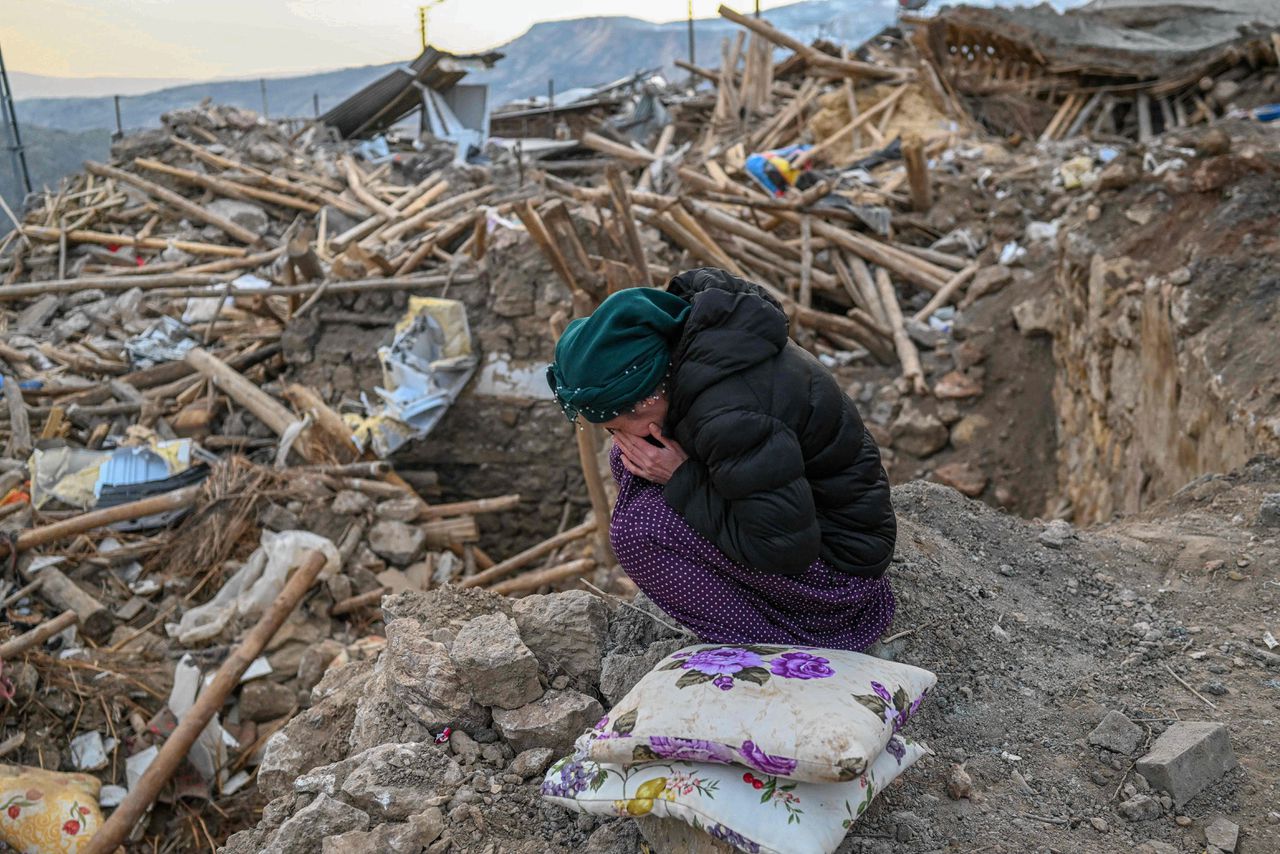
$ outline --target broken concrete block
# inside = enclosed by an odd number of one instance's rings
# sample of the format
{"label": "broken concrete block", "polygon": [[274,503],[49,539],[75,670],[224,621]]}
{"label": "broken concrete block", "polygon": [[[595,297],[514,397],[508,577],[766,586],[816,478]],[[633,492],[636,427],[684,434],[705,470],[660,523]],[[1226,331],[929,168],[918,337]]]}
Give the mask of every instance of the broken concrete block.
{"label": "broken concrete block", "polygon": [[346,800],[383,820],[402,820],[422,810],[424,801],[434,795],[452,793],[464,782],[464,775],[460,766],[434,740],[407,744],[386,744],[371,748],[354,757],[354,768],[341,784],[341,793]]}
{"label": "broken concrete block", "polygon": [[270,219],[264,209],[258,205],[248,202],[224,198],[220,198],[207,203],[204,207],[211,213],[215,214],[260,235],[265,234],[270,224]]}
{"label": "broken concrete block", "polygon": [[242,719],[257,722],[272,720],[285,716],[295,707],[297,699],[296,692],[288,686],[264,680],[257,680],[247,684],[241,689],[239,706]]}
{"label": "broken concrete block", "polygon": [[550,765],[555,758],[555,752],[548,748],[535,748],[521,752],[513,759],[508,770],[526,780],[542,775]]}
{"label": "broken concrete block", "polygon": [[1225,852],[1223,854],[1231,854],[1235,851],[1238,844],[1239,832],[1239,826],[1223,817],[1219,816],[1206,828],[1205,833],[1206,842],[1211,851]]}
{"label": "broken concrete block", "polygon": [[322,843],[325,838],[338,835],[353,830],[363,830],[369,826],[369,815],[361,809],[322,794],[284,822],[264,850],[262,854],[312,854]]}
{"label": "broken concrete block", "polygon": [[515,620],[524,643],[531,649],[546,672],[551,675],[566,674],[583,690],[594,690],[600,679],[602,647],[608,627],[607,609],[600,599],[585,591],[569,591],[544,595],[533,595],[516,600],[513,606]]}
{"label": "broken concrete block", "polygon": [[921,458],[929,456],[944,448],[949,438],[949,433],[945,424],[936,416],[925,412],[916,407],[913,402],[908,401],[890,429],[894,448]]}
{"label": "broken concrete block", "polygon": [[569,750],[578,736],[603,716],[603,708],[597,700],[570,689],[549,691],[532,703],[514,710],[494,710],[494,726],[518,753],[537,747],[547,747],[560,754]]}
{"label": "broken concrete block", "polygon": [[615,705],[646,675],[664,658],[688,644],[684,639],[659,640],[647,647],[643,652],[633,654],[616,652],[603,659],[600,680],[600,693],[610,706]]}
{"label": "broken concrete block", "polygon": [[1171,725],[1156,741],[1148,753],[1137,761],[1135,768],[1155,789],[1167,792],[1173,799],[1176,807],[1181,807],[1236,766],[1227,728],[1222,723],[1181,721]]}
{"label": "broken concrete block", "polygon": [[1117,812],[1125,819],[1132,822],[1140,822],[1152,820],[1159,817],[1163,812],[1159,801],[1149,795],[1137,794],[1117,806]]}
{"label": "broken concrete block", "polygon": [[1087,738],[1089,744],[1101,747],[1113,752],[1130,756],[1137,747],[1144,731],[1120,712],[1113,710],[1107,713],[1099,724],[1089,734]]}
{"label": "broken concrete block", "polygon": [[538,662],[532,651],[522,641],[515,622],[503,614],[490,614],[473,619],[464,625],[453,642],[450,654],[463,680],[470,688],[472,697],[482,705],[504,709],[520,708],[541,696],[542,689],[538,676]]}
{"label": "broken concrete block", "polygon": [[364,514],[373,506],[372,499],[363,493],[353,490],[341,490],[335,495],[330,508],[335,514],[350,515]]}
{"label": "broken concrete block", "polygon": [[484,614],[499,613],[512,616],[511,598],[479,588],[464,588],[451,585],[444,585],[426,592],[414,592],[388,596],[383,600],[382,609],[386,623],[399,619],[413,619],[432,631],[438,628],[450,629],[454,636],[467,621]]}
{"label": "broken concrete block", "polygon": [[982,494],[989,481],[988,476],[974,465],[966,462],[953,462],[938,467],[933,473],[934,479],[943,484],[952,488],[969,497],[974,498]]}
{"label": "broken concrete block", "polygon": [[1076,537],[1073,526],[1064,520],[1056,519],[1047,523],[1044,530],[1038,536],[1038,541],[1049,548],[1061,549],[1072,539]]}
{"label": "broken concrete block", "polygon": [[360,750],[384,743],[424,740],[435,735],[445,726],[473,730],[488,726],[488,711],[473,700],[445,646],[430,639],[423,624],[413,619],[396,619],[386,623],[384,631],[387,643],[374,668],[374,674],[359,701],[350,733],[352,750]]}
{"label": "broken concrete block", "polygon": [[407,566],[421,556],[425,547],[426,537],[425,531],[418,527],[394,520],[383,520],[374,525],[368,535],[369,546],[375,554],[391,563],[401,566]]}
{"label": "broken concrete block", "polygon": [[406,496],[399,498],[390,499],[378,503],[375,510],[377,518],[382,519],[406,522],[411,522],[418,518],[422,511],[422,502],[415,496]]}

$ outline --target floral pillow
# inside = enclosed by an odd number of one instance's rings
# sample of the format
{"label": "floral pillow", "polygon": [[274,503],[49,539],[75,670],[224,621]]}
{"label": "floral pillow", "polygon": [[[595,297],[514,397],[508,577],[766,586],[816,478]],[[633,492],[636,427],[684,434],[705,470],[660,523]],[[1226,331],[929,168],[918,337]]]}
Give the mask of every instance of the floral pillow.
{"label": "floral pillow", "polygon": [[688,647],[669,656],[636,684],[601,723],[590,744],[590,757],[597,762],[630,765],[667,759],[742,765],[765,774],[815,783],[852,780],[862,774],[882,751],[899,749],[891,739],[916,711],[937,678],[927,670],[848,651],[778,646],[706,644]]}
{"label": "floral pillow", "polygon": [[827,784],[801,783],[726,765],[677,760],[652,762],[630,767],[593,761],[587,756],[598,732],[590,732],[579,739],[575,754],[556,763],[546,774],[542,787],[543,798],[578,812],[629,817],[674,817],[749,854],[831,854],[879,792],[929,750],[925,745],[894,736],[890,741],[896,748],[884,751],[856,780]]}

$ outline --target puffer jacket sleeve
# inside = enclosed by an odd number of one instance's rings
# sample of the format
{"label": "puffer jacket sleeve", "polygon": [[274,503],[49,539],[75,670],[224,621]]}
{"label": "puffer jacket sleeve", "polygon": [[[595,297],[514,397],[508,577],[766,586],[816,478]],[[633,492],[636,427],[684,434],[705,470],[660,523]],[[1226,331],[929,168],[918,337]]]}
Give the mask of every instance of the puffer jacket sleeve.
{"label": "puffer jacket sleeve", "polygon": [[697,418],[692,457],[680,466],[664,489],[665,501],[699,532],[734,560],[760,572],[787,575],[799,575],[820,556],[821,536],[798,436],[786,425],[767,413],[733,409]]}

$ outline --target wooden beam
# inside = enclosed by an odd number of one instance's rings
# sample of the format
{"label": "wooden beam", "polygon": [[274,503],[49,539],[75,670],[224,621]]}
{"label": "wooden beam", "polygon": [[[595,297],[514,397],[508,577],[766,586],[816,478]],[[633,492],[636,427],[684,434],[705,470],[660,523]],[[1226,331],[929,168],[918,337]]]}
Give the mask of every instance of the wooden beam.
{"label": "wooden beam", "polygon": [[223,231],[231,238],[250,245],[259,243],[261,239],[257,233],[214,213],[176,193],[137,175],[115,167],[87,160],[84,165],[86,170],[92,174],[129,184],[150,196],[180,211],[192,219],[211,225]]}

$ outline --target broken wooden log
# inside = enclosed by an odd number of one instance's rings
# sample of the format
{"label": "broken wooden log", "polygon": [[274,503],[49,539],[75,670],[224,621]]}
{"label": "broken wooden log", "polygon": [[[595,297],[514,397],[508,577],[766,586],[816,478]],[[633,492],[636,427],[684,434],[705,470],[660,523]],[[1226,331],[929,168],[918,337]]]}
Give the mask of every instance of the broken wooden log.
{"label": "broken wooden log", "polygon": [[77,622],[76,612],[68,610],[63,612],[56,617],[41,624],[29,631],[0,645],[0,660],[10,660],[37,646],[42,644],[51,637]]}
{"label": "broken wooden log", "polygon": [[84,167],[90,173],[132,185],[146,194],[173,207],[191,218],[218,228],[237,241],[251,245],[260,242],[260,236],[255,232],[210,211],[206,208],[170,190],[134,174],[118,168],[93,161],[86,161]]}
{"label": "broken wooden log", "polygon": [[490,568],[460,581],[459,585],[463,587],[484,586],[501,579],[568,544],[597,531],[596,521],[592,520],[571,528],[494,565]]}
{"label": "broken wooden log", "polygon": [[527,573],[492,585],[488,589],[495,593],[506,595],[532,592],[544,586],[586,574],[597,566],[596,560],[589,558],[581,558],[561,564]]}

